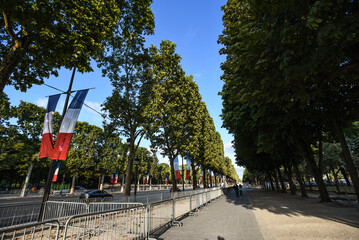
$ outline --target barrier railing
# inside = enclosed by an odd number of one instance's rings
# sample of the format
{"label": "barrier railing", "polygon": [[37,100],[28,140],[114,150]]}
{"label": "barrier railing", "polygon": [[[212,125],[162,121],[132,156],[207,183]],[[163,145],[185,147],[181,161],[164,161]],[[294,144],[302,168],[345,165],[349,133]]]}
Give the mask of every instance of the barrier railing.
{"label": "barrier railing", "polygon": [[[71,202],[55,203],[49,201],[46,210],[51,212],[45,214],[45,218],[58,218],[52,220],[19,226],[0,229],[0,233],[1,239],[52,239],[56,240],[61,239],[90,239],[94,238],[99,239],[141,239],[145,238],[158,229],[166,225],[182,224],[178,220],[183,216],[192,212],[207,203],[221,196],[223,193],[221,189],[217,188],[215,189],[198,191],[193,194],[183,193],[175,193],[171,199],[156,202],[145,205],[138,203],[90,203],[90,204]],[[61,228],[60,220],[66,220]],[[79,213],[84,210],[86,213]],[[77,214],[72,216],[68,214]]]}
{"label": "barrier railing", "polygon": [[59,235],[60,225],[59,221],[55,220],[51,220],[47,221],[44,221],[39,223],[35,223],[27,224],[19,226],[0,229],[0,236],[1,240],[10,239],[34,239],[38,240],[47,239],[58,239]]}
{"label": "barrier railing", "polygon": [[62,236],[64,240],[68,238],[73,239],[89,239],[93,238],[100,239],[142,239],[147,236],[148,226],[147,208],[143,206],[138,207],[113,211],[106,211],[98,213],[92,213],[79,215],[71,217],[66,221],[65,227]]}
{"label": "barrier railing", "polygon": [[78,202],[67,202],[47,201],[45,207],[44,215],[43,219],[45,220],[56,219],[60,221],[66,219],[69,217],[82,214],[93,213],[111,210],[115,210],[139,206],[143,206],[143,203],[133,203],[127,202],[129,203],[113,202],[92,202],[88,203]]}
{"label": "barrier railing", "polygon": [[41,203],[36,203],[34,204],[27,204],[25,205],[21,204],[5,206],[1,206],[0,209],[0,228],[16,225],[24,224],[36,221],[38,216],[39,210],[41,206]]}

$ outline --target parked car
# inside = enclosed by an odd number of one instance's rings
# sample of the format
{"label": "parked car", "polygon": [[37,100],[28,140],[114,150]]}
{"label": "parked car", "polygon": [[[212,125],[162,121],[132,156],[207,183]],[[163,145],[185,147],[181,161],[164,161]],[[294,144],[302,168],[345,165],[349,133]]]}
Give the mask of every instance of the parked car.
{"label": "parked car", "polygon": [[[176,189],[177,191],[181,191],[180,188],[177,187]],[[173,187],[171,187],[170,190],[170,192],[173,192]]]}
{"label": "parked car", "polygon": [[77,191],[87,191],[89,190],[81,186],[75,186],[74,190]]}
{"label": "parked car", "polygon": [[103,190],[94,190],[90,191],[87,191],[83,193],[80,195],[80,199],[85,199],[102,198],[100,199],[109,198],[113,198],[113,195]]}

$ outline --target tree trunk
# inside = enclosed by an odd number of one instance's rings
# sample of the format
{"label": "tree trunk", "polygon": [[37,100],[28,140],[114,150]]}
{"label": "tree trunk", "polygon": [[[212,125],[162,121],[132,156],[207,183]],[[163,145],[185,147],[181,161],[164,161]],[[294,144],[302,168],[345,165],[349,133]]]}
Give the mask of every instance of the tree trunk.
{"label": "tree trunk", "polygon": [[280,191],[280,187],[279,186],[277,174],[275,170],[273,170],[273,174],[275,181],[276,187],[276,191],[279,192]]}
{"label": "tree trunk", "polygon": [[27,50],[31,42],[31,41],[29,36],[25,36],[15,41],[15,43],[12,47],[10,51],[3,59],[1,63],[0,72],[0,93],[2,93],[3,92],[5,87],[8,82],[11,75],[14,71],[17,66],[21,61]]}
{"label": "tree trunk", "polygon": [[27,195],[26,190],[28,187],[32,171],[33,167],[33,163],[31,163],[28,169],[28,172],[23,186],[20,197],[25,197]]}
{"label": "tree trunk", "polygon": [[308,198],[308,195],[303,182],[301,178],[300,172],[296,163],[293,160],[293,167],[296,177],[298,183],[299,183],[301,191],[301,196],[304,198]]}
{"label": "tree trunk", "polygon": [[99,190],[103,190],[104,180],[104,174],[102,174],[100,179],[100,183]]}
{"label": "tree trunk", "polygon": [[125,174],[123,174],[122,177],[121,190],[121,192],[124,192],[124,184],[125,178]]}
{"label": "tree trunk", "polygon": [[330,177],[329,176],[327,172],[326,175],[328,182],[329,186],[332,186]]}
{"label": "tree trunk", "polygon": [[279,167],[278,166],[277,170],[279,178],[281,185],[281,192],[286,193],[286,189],[282,175]]}
{"label": "tree trunk", "polygon": [[270,183],[272,191],[275,191],[275,189],[272,179],[271,174],[268,170],[267,174],[269,183]]}
{"label": "tree trunk", "polygon": [[346,172],[343,167],[340,167],[339,169],[341,173],[342,173],[348,187],[352,186],[351,185],[351,184],[346,173]]}
{"label": "tree trunk", "polygon": [[284,170],[287,176],[288,180],[288,181],[290,188],[291,195],[296,195],[296,188],[294,182],[293,184],[292,175],[292,171],[291,166],[284,165]]}
{"label": "tree trunk", "polygon": [[217,177],[215,173],[214,174],[214,178],[215,182],[214,180],[215,184],[215,187],[217,187]]}
{"label": "tree trunk", "polygon": [[318,147],[318,163],[319,161],[318,165],[320,172],[323,172],[323,148],[322,133],[320,129],[316,130],[318,131],[318,140],[319,144]]}
{"label": "tree trunk", "polygon": [[205,188],[209,187],[207,185],[207,173],[206,175],[207,169],[204,167],[202,167],[203,171],[203,187]]}
{"label": "tree trunk", "polygon": [[134,142],[132,141],[130,141],[130,150],[128,158],[128,162],[126,172],[125,189],[125,202],[128,202],[131,194],[132,173],[133,167],[133,163],[135,155],[135,151]]}
{"label": "tree trunk", "polygon": [[192,175],[193,181],[193,190],[197,190],[198,189],[197,180],[197,172],[195,168],[194,161],[191,161],[192,174],[193,176]]}
{"label": "tree trunk", "polygon": [[338,194],[340,193],[339,182],[337,177],[338,171],[336,174],[334,168],[331,168],[331,170],[335,180],[335,184]]}
{"label": "tree trunk", "polygon": [[75,185],[76,179],[76,173],[73,175],[71,187],[70,194],[71,196],[74,192]]}
{"label": "tree trunk", "polygon": [[298,147],[308,165],[310,170],[312,173],[316,181],[318,188],[320,194],[321,202],[329,202],[331,201],[327,190],[323,180],[321,171],[320,170],[316,165],[311,146],[303,141],[301,141],[298,145]]}
{"label": "tree trunk", "polygon": [[310,175],[308,178],[309,187],[309,191],[312,191],[312,187]]}
{"label": "tree trunk", "polygon": [[340,143],[344,157],[345,164],[351,178],[356,194],[357,199],[359,202],[359,180],[358,173],[356,169],[352,158],[347,144],[345,138],[344,134],[341,127],[337,122],[337,121],[333,119],[332,121]]}

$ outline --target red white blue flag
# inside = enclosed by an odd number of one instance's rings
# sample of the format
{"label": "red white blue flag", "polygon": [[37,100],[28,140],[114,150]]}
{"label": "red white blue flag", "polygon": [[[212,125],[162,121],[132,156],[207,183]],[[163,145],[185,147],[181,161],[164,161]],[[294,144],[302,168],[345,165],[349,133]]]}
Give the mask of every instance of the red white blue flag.
{"label": "red white blue flag", "polygon": [[54,114],[59,98],[61,94],[59,94],[50,96],[49,97],[44,123],[41,142],[40,153],[39,158],[51,157],[53,152],[54,145],[53,144],[53,139],[52,126]]}
{"label": "red white blue flag", "polygon": [[70,145],[70,144],[75,126],[82,107],[85,99],[88,92],[88,89],[84,90],[78,91],[77,92],[68,109],[65,115],[61,124],[60,130],[57,138],[52,157],[52,160],[66,160]]}
{"label": "red white blue flag", "polygon": [[148,172],[147,177],[146,183],[148,184],[149,183],[150,173],[149,174]]}
{"label": "red white blue flag", "polygon": [[181,179],[180,169],[179,167],[179,163],[178,156],[176,156],[176,158],[174,160],[175,176],[176,179]]}
{"label": "red white blue flag", "polygon": [[186,161],[186,179],[190,179],[191,164],[191,160],[189,156],[187,154]]}
{"label": "red white blue flag", "polygon": [[114,183],[116,184],[118,181],[118,170],[116,170],[115,179]]}
{"label": "red white blue flag", "polygon": [[52,182],[56,182],[57,180],[59,171],[60,165],[61,162],[58,162],[57,165],[55,172],[53,176]]}
{"label": "red white blue flag", "polygon": [[114,174],[111,174],[111,178],[110,182],[113,183],[114,181]]}

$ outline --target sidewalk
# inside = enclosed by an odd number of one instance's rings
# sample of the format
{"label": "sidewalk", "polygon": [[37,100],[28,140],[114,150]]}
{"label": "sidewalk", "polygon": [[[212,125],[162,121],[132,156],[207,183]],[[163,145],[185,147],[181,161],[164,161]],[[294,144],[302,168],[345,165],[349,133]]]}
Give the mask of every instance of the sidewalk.
{"label": "sidewalk", "polygon": [[359,210],[354,207],[346,207],[336,203],[319,203],[319,197],[312,196],[308,199],[304,199],[299,196],[292,196],[288,193],[282,193],[272,192],[251,188],[243,198],[237,198],[232,190],[227,196],[223,196],[214,202],[208,204],[204,209],[200,210],[197,216],[189,216],[180,221],[183,223],[182,227],[174,226],[170,228],[160,236],[156,238],[160,240],[199,239],[208,240],[272,239],[359,239]]}
{"label": "sidewalk", "polygon": [[212,202],[199,211],[197,216],[191,216],[182,220],[183,226],[181,227],[173,226],[156,239],[161,240],[184,240],[182,239],[195,240],[205,239],[212,240],[228,240],[235,239],[233,240],[244,239],[263,239],[261,231],[258,225],[254,214],[250,207],[250,203],[245,190],[244,193],[244,197],[236,197],[233,190],[227,195],[221,197],[214,202]]}

